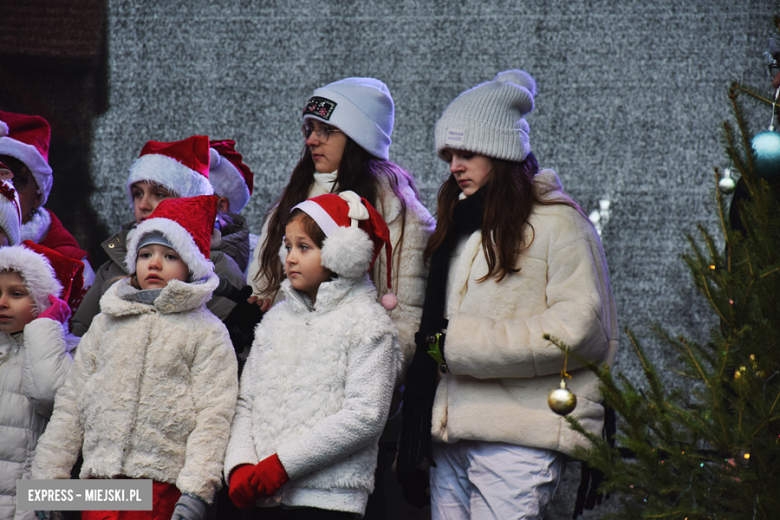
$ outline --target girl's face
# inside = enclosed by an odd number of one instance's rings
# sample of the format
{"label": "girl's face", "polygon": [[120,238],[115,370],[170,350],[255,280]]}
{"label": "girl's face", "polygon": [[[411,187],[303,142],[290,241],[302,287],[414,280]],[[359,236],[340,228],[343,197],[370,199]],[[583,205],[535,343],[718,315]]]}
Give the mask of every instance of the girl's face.
{"label": "girl's face", "polygon": [[450,171],[464,194],[468,197],[477,191],[490,180],[492,172],[492,163],[490,158],[484,155],[468,151],[460,150],[445,149],[444,152],[450,166]]}
{"label": "girl's face", "polygon": [[22,278],[17,272],[9,271],[0,272],[0,331],[10,334],[23,330],[25,325],[31,322],[35,317],[35,312],[33,301]]}
{"label": "girl's face", "polygon": [[174,249],[160,244],[149,244],[138,249],[136,264],[136,274],[139,286],[143,289],[154,289],[166,287],[169,281],[174,279],[186,282],[189,277],[189,268]]}
{"label": "girl's face", "polygon": [[332,126],[323,123],[317,120],[309,119],[304,121],[304,135],[306,138],[305,143],[309,148],[317,173],[331,173],[337,170],[341,161],[347,140],[346,136],[343,132]]}
{"label": "girl's face", "polygon": [[321,251],[314,241],[304,230],[299,217],[287,223],[284,240],[284,246],[287,251],[287,257],[285,263],[285,273],[293,288],[306,294],[315,302],[318,289],[321,284],[331,279],[331,273],[321,265]]}
{"label": "girl's face", "polygon": [[131,185],[131,190],[133,201],[133,209],[137,225],[152,213],[161,200],[175,198],[177,197],[169,190],[163,186],[151,183],[147,181],[137,181]]}

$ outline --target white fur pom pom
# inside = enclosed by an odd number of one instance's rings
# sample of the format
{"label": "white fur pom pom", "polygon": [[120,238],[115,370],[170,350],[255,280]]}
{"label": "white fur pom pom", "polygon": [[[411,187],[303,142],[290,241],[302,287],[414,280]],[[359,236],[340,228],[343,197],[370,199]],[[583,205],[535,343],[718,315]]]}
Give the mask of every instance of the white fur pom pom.
{"label": "white fur pom pom", "polygon": [[381,304],[386,310],[390,311],[396,308],[398,301],[396,295],[391,292],[384,295],[381,299]]}

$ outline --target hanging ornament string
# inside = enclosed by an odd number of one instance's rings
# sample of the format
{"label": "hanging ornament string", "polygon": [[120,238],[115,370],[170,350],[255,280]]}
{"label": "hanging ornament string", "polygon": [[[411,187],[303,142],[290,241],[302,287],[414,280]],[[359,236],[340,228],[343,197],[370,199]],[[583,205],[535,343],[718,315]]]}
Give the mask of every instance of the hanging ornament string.
{"label": "hanging ornament string", "polygon": [[775,94],[773,99],[772,108],[772,113],[770,121],[769,130],[770,131],[774,131],[774,122],[778,97],[780,93],[780,86],[778,86],[775,91]]}

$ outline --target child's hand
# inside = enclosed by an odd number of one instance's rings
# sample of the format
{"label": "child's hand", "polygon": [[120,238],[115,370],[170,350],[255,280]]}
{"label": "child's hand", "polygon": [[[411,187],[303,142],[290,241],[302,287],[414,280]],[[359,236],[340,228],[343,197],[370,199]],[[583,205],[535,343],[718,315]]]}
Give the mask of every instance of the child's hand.
{"label": "child's hand", "polygon": [[208,507],[205,501],[193,495],[182,494],[176,504],[172,515],[171,520],[203,520],[206,516],[207,509]]}
{"label": "child's hand", "polygon": [[285,484],[290,480],[288,475],[277,455],[278,454],[274,454],[261,461],[254,467],[254,471],[250,478],[251,485],[255,487],[259,497],[263,498],[272,496]]}
{"label": "child's hand", "polygon": [[63,300],[53,295],[49,295],[48,298],[51,305],[48,309],[44,310],[37,318],[49,318],[63,324],[67,323],[71,315],[71,311],[67,303]]}
{"label": "child's hand", "polygon": [[256,487],[250,483],[250,479],[254,474],[255,466],[250,464],[245,464],[236,468],[232,471],[230,476],[229,497],[238,508],[248,508],[254,506],[258,497]]}

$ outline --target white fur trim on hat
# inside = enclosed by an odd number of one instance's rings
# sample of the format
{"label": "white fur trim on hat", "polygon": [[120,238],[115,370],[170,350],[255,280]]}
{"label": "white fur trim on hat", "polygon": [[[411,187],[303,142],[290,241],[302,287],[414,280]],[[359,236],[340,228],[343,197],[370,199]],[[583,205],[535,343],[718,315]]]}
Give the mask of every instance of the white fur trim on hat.
{"label": "white fur trim on hat", "polygon": [[251,194],[244,178],[237,168],[228,159],[221,157],[215,148],[210,148],[209,181],[213,187],[215,195],[227,197],[230,203],[230,211],[234,213],[240,213],[249,201]]}
{"label": "white fur trim on hat", "polygon": [[435,147],[438,155],[446,160],[443,150],[448,149],[466,150],[495,158],[513,161],[523,161],[531,150],[529,138],[530,128],[524,116],[533,110],[536,87],[534,79],[525,71],[517,70],[509,70],[498,73],[494,79],[476,86],[460,94],[444,111],[435,128]]}
{"label": "white fur trim on hat", "polygon": [[153,182],[163,186],[182,198],[203,195],[210,195],[214,194],[214,189],[207,178],[176,160],[166,156],[157,154],[147,154],[135,160],[129,170],[129,175],[126,183],[126,187],[132,205],[132,184],[141,181]]}
{"label": "white fur trim on hat", "polygon": [[347,78],[314,90],[313,97],[320,97],[337,104],[327,119],[310,114],[304,115],[304,120],[312,118],[334,126],[342,131],[364,149],[383,160],[389,160],[389,149],[394,123],[394,103],[388,88],[382,81],[372,78]]}
{"label": "white fur trim on hat", "polygon": [[45,257],[21,245],[0,248],[0,271],[10,270],[19,273],[32,298],[36,311],[37,316],[51,305],[48,299],[49,294],[60,298],[63,288],[57,279],[53,268]]}
{"label": "white fur trim on hat", "polygon": [[[53,180],[51,167],[35,146],[27,144],[12,138],[5,135],[0,138],[0,155],[7,155],[15,158],[23,162],[31,172],[36,182],[41,193],[41,206],[45,205],[52,187]],[[8,129],[7,124],[5,132],[7,135]]]}
{"label": "white fur trim on hat", "polygon": [[374,245],[367,233],[357,227],[339,227],[325,238],[321,252],[321,265],[340,276],[351,278],[360,278],[369,270],[373,256]]}
{"label": "white fur trim on hat", "polygon": [[125,261],[128,272],[132,273],[136,272],[136,264],[138,244],[143,235],[152,231],[160,231],[170,241],[173,249],[177,252],[188,267],[193,281],[202,279],[214,272],[214,264],[203,256],[189,232],[178,223],[166,218],[151,218],[142,222],[128,235],[127,252]]}

